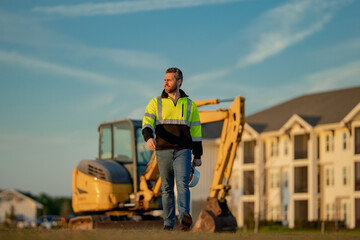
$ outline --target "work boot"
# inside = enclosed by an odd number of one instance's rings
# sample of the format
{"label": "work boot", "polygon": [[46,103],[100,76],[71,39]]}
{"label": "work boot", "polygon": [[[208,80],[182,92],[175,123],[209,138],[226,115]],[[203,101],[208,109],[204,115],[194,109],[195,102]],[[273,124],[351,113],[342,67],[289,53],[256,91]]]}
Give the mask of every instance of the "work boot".
{"label": "work boot", "polygon": [[174,228],[168,225],[164,225],[163,230],[166,231],[172,231],[173,229]]}
{"label": "work boot", "polygon": [[190,214],[188,213],[184,213],[184,215],[182,217],[180,223],[182,232],[183,231],[189,231],[192,224],[192,218]]}

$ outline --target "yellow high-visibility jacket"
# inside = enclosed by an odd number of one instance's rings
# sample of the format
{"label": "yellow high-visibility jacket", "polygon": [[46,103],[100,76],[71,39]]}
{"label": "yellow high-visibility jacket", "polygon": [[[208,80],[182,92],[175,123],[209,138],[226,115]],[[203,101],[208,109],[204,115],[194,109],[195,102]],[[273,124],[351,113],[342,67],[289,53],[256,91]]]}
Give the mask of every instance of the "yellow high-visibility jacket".
{"label": "yellow high-visibility jacket", "polygon": [[161,96],[151,99],[146,108],[142,124],[142,133],[146,142],[149,138],[154,138],[154,132],[155,134],[156,150],[161,150],[170,149],[179,150],[188,148],[193,150],[192,151],[194,158],[201,158],[202,152],[202,143],[201,126],[199,114],[197,107],[193,101],[189,99],[185,92],[180,89],[180,97],[175,104],[165,91],[163,91]]}

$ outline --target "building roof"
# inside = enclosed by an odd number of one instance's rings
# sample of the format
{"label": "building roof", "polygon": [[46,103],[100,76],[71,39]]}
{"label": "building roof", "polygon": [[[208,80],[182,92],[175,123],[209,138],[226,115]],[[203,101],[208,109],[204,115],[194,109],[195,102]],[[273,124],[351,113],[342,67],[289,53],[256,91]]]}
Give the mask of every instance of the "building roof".
{"label": "building roof", "polygon": [[[295,113],[313,127],[320,124],[339,123],[353,109],[360,103],[360,87],[349,88],[312,94],[303,95],[269,108],[246,117],[246,122],[255,130],[259,133],[263,132],[279,130]],[[208,139],[219,138],[221,134],[222,122],[203,124],[202,130],[203,138]]]}
{"label": "building roof", "polygon": [[339,123],[356,105],[360,103],[360,87],[354,87],[345,89],[312,94],[304,95],[290,100],[259,112],[246,117],[247,123],[259,133],[264,132],[278,130],[295,114],[298,115],[312,126],[322,124]]}
{"label": "building roof", "polygon": [[18,200],[22,200],[26,199],[30,201],[34,202],[37,208],[43,208],[43,205],[40,203],[29,197],[18,191],[14,189],[9,189],[2,191],[0,194],[0,199],[3,200],[9,200],[13,199]]}

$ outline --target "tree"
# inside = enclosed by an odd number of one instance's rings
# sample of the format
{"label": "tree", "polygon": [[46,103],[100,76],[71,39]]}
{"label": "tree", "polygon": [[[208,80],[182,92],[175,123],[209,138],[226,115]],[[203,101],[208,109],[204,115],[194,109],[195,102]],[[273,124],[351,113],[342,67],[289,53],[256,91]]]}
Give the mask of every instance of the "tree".
{"label": "tree", "polygon": [[60,216],[65,217],[66,217],[72,213],[69,202],[68,200],[64,199],[62,202],[61,208],[60,211]]}
{"label": "tree", "polygon": [[5,218],[4,227],[14,227],[15,225],[16,216],[15,212],[15,208],[12,204],[10,208],[10,213],[6,212],[5,214]]}

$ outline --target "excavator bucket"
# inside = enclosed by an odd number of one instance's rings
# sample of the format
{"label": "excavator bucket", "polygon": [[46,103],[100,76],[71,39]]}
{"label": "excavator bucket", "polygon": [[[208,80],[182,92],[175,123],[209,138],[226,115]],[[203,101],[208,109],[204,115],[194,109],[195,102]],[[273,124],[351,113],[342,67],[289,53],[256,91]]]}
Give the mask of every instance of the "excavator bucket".
{"label": "excavator bucket", "polygon": [[222,202],[215,198],[207,198],[207,204],[206,208],[202,210],[197,221],[192,229],[193,232],[236,232],[237,228],[237,223],[235,218],[230,211],[225,200]]}

